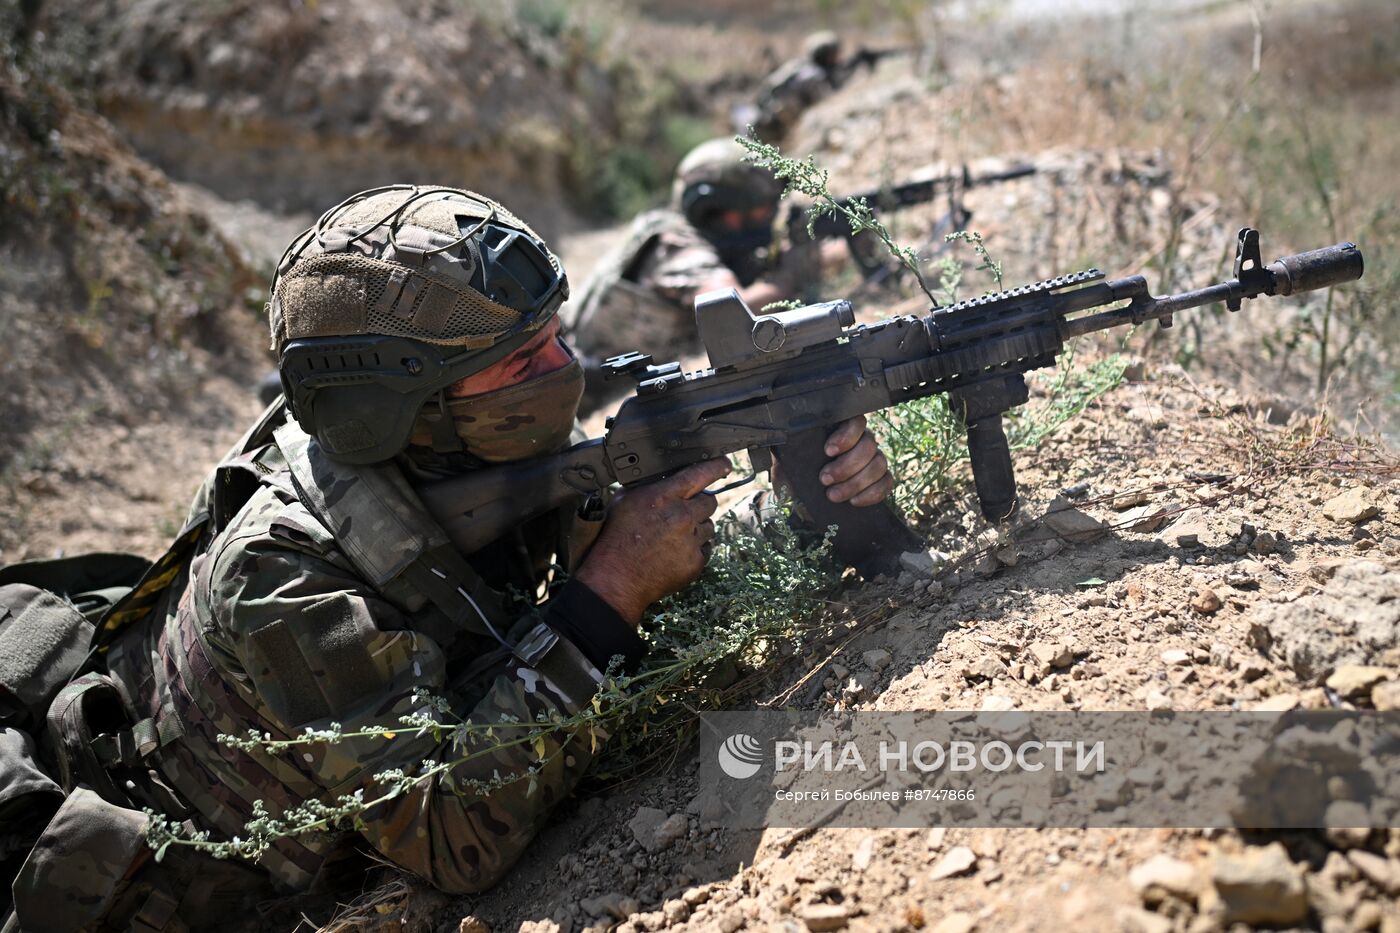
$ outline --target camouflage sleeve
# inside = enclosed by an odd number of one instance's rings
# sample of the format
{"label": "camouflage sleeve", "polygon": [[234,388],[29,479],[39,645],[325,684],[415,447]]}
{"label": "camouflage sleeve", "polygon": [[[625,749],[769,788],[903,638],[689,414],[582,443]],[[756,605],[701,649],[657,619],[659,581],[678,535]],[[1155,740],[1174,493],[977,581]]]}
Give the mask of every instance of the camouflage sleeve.
{"label": "camouflage sleeve", "polygon": [[[555,803],[567,795],[591,760],[595,738],[557,730],[541,743],[517,741],[520,729],[507,725],[574,713],[576,704],[546,678],[525,667],[504,647],[487,645],[469,667],[478,674],[450,679],[443,649],[359,579],[328,533],[295,503],[284,507],[268,528],[265,521],[218,551],[209,597],[214,629],[206,634],[219,664],[260,698],[259,714],[292,733],[340,722],[345,733],[372,733],[296,749],[330,797],[362,790],[367,801],[381,797],[390,787],[375,776],[396,768],[412,776],[437,763],[461,762],[366,812],[359,832],[385,857],[451,894],[482,890],[497,881],[521,853]],[[381,728],[400,728],[399,717],[421,709],[415,690],[447,697],[463,722],[500,724],[494,741],[457,746],[446,730],[441,736],[385,735]],[[498,776],[525,775],[533,765],[538,774],[484,791],[473,788]]]}
{"label": "camouflage sleeve", "polygon": [[652,289],[656,294],[686,310],[693,308],[695,297],[704,290],[738,283],[733,273],[721,260],[713,246],[693,230],[666,230],[659,235],[654,246],[638,267],[635,281],[641,286]]}

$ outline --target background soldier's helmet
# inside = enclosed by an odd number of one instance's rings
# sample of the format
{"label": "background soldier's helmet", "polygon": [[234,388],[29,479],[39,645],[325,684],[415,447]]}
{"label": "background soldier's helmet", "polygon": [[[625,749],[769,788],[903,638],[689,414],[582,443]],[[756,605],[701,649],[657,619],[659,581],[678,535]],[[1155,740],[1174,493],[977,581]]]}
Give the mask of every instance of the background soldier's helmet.
{"label": "background soldier's helmet", "polygon": [[461,189],[399,185],[359,193],[326,212],[315,225],[294,240],[277,266],[269,309],[272,340],[290,413],[331,457],[355,464],[386,460],[404,449],[417,415],[428,400],[452,384],[499,361],[529,340],[556,312],[569,293],[566,276],[558,260],[529,227],[493,200]]}
{"label": "background soldier's helmet", "polygon": [[684,214],[689,222],[703,233],[713,233],[720,215],[729,210],[743,210],[764,205],[776,205],[782,193],[782,185],[766,170],[744,159],[748,151],[735,139],[726,137],[709,140],[689,152],[678,166],[672,194],[672,205]]}
{"label": "background soldier's helmet", "polygon": [[839,60],[841,45],[840,37],[833,31],[820,31],[808,35],[804,41],[803,48],[803,55],[810,61],[824,68],[830,68],[836,65]]}

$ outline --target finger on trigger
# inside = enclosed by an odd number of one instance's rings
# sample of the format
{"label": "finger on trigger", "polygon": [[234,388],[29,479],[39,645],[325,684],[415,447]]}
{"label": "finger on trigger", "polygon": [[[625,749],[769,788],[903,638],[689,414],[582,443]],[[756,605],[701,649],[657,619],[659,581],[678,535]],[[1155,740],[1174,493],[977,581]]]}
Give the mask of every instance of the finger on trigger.
{"label": "finger on trigger", "polygon": [[692,498],[701,492],[712,483],[729,474],[733,470],[727,459],[714,459],[692,464],[673,476],[670,481],[676,485],[677,494],[682,498]]}

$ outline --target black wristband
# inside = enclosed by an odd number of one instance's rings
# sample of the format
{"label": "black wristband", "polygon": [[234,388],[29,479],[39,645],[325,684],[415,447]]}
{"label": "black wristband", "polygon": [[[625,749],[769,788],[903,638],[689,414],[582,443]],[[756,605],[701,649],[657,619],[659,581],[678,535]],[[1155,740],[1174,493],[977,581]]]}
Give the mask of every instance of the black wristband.
{"label": "black wristband", "polygon": [[569,580],[551,597],[545,607],[544,621],[563,637],[567,638],[601,671],[606,671],[610,658],[620,654],[624,660],[622,673],[634,673],[647,650],[647,644],[637,633],[613,608],[586,585],[576,580]]}

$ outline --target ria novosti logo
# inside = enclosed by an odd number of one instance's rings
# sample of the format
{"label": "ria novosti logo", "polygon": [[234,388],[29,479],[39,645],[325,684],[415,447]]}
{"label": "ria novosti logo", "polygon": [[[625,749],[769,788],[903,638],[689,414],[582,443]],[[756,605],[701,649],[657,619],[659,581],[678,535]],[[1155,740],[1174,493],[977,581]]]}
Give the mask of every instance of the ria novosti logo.
{"label": "ria novosti logo", "polygon": [[763,757],[761,745],[757,739],[747,733],[737,733],[732,735],[721,744],[717,753],[719,766],[726,775],[735,779],[748,779],[757,774],[762,767]]}

